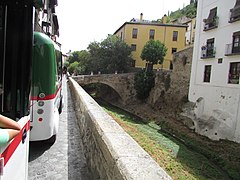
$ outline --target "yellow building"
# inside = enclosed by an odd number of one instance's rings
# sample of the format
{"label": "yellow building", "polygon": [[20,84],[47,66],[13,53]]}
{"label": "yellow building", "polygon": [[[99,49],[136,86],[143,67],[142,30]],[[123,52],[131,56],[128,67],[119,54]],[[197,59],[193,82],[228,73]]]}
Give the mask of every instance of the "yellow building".
{"label": "yellow building", "polygon": [[195,36],[196,22],[196,18],[194,18],[190,19],[189,21],[187,21],[184,23],[183,24],[188,26],[186,34],[186,46],[193,45],[194,43]]}
{"label": "yellow building", "polygon": [[146,61],[143,61],[140,57],[143,48],[147,41],[151,39],[158,40],[165,44],[168,50],[162,65],[154,65],[154,69],[160,68],[167,69],[172,69],[172,54],[180,50],[184,49],[185,45],[185,35],[187,27],[186,25],[166,24],[166,16],[164,16],[163,23],[154,23],[150,21],[143,20],[141,13],[140,19],[133,19],[129,22],[126,22],[113,34],[118,36],[131,47],[133,51],[132,54],[135,61],[135,67],[140,68],[145,68],[146,64]]}

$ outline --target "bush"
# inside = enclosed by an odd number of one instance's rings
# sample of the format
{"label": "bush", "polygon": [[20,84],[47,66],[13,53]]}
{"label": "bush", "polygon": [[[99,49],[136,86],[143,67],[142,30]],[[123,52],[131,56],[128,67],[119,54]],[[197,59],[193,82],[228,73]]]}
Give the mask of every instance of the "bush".
{"label": "bush", "polygon": [[141,100],[145,100],[148,97],[151,90],[154,87],[155,83],[155,73],[153,71],[149,71],[141,70],[135,74],[134,81],[134,87],[136,91],[137,95],[137,98]]}

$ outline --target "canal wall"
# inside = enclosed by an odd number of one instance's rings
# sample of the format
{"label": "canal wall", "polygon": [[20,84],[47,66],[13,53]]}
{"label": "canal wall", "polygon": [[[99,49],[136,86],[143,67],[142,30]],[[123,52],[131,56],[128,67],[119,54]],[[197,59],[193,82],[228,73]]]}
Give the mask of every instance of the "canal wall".
{"label": "canal wall", "polygon": [[69,78],[69,84],[75,109],[77,120],[80,130],[81,137],[83,141],[84,150],[88,166],[95,180],[96,179],[107,179],[111,180],[134,179],[140,180],[149,179],[172,179],[169,175],[152,159],[150,155],[145,152],[107,113],[97,104],[91,96],[86,93],[78,83],[71,78]]}

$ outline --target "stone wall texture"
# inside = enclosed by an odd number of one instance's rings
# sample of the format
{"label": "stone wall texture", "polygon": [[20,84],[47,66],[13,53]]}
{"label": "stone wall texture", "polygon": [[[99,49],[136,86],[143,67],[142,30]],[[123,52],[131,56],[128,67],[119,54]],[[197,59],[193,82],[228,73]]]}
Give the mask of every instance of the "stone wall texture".
{"label": "stone wall texture", "polygon": [[167,107],[171,107],[175,108],[188,100],[188,96],[189,86],[191,71],[192,57],[193,47],[190,47],[176,53],[174,53],[173,62],[173,69],[172,71],[160,70],[156,72],[155,86],[152,90],[148,99],[148,103],[154,105],[162,105]]}
{"label": "stone wall texture", "polygon": [[81,87],[78,83],[71,78],[69,78],[69,84],[71,91],[73,101],[75,105],[75,110],[80,131],[83,142],[84,150],[88,165],[89,168],[93,175],[94,179],[108,180],[118,180],[122,179],[141,180],[152,179],[150,180],[172,179],[134,140],[98,105]]}

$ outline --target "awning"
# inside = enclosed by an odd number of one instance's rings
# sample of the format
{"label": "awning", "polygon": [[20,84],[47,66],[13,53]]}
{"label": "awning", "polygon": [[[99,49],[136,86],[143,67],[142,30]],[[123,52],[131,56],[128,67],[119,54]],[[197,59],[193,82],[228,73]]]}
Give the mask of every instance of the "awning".
{"label": "awning", "polygon": [[239,17],[240,15],[240,0],[236,0],[236,3],[234,7],[231,11],[231,18],[230,16],[231,20],[233,17],[233,19]]}

